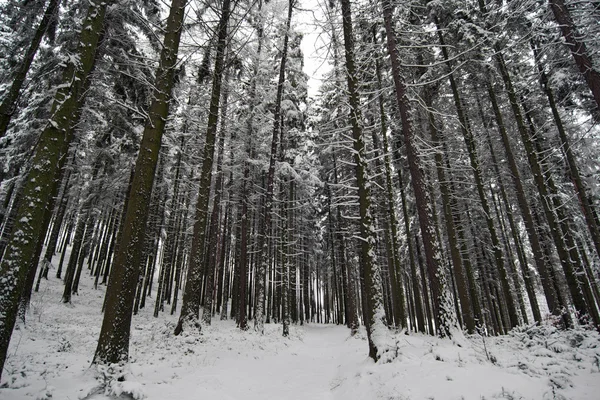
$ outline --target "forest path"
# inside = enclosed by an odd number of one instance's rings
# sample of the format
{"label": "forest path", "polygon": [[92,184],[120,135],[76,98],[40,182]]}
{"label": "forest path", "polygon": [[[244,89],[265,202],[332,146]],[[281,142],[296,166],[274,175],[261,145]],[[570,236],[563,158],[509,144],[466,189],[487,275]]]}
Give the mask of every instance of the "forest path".
{"label": "forest path", "polygon": [[[276,339],[277,350],[269,349],[269,340],[260,344],[248,343],[248,349],[239,351],[225,337],[221,340],[227,351],[217,353],[213,349],[204,354],[197,354],[199,360],[203,360],[197,365],[177,365],[168,372],[161,368],[165,381],[155,380],[155,384],[145,384],[144,390],[148,400],[176,398],[180,400],[201,398],[222,399],[266,400],[273,399],[288,400],[303,399],[318,400],[335,399],[333,391],[339,383],[338,378],[340,367],[349,363],[356,364],[366,359],[366,341],[350,338],[348,329],[343,326],[310,324],[303,327],[292,328],[298,336],[287,340]],[[145,370],[145,380],[150,377]]]}
{"label": "forest path", "polygon": [[[283,350],[278,355],[271,355],[261,360],[247,360],[243,363],[233,359],[231,381],[240,383],[230,388],[245,398],[270,399],[310,399],[317,400],[334,398],[331,393],[339,366],[348,361],[348,345],[346,341],[349,331],[344,327],[329,325],[309,325],[304,328],[303,341],[293,341],[288,348]],[[366,354],[358,355],[359,359],[364,358]],[[234,394],[233,398],[243,398]]]}

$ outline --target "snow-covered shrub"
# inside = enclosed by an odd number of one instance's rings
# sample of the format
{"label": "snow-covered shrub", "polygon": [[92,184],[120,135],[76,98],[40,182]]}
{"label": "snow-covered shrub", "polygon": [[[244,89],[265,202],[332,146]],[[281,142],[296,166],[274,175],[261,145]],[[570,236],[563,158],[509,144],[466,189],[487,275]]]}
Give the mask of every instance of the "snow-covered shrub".
{"label": "snow-covered shrub", "polygon": [[107,365],[98,365],[99,380],[106,396],[123,397],[130,397],[136,400],[143,400],[146,396],[140,383],[132,380],[132,376],[129,370],[124,366],[120,364],[111,364]]}

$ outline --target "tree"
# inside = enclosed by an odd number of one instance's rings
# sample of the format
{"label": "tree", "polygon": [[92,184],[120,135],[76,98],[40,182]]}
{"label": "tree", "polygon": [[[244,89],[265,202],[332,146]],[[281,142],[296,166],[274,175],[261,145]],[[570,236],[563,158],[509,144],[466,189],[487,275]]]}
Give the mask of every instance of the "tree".
{"label": "tree", "polygon": [[209,200],[218,123],[220,98],[224,69],[224,62],[227,45],[228,27],[231,11],[231,0],[224,0],[222,6],[217,33],[217,46],[209,113],[200,179],[200,185],[196,209],[192,245],[188,268],[187,280],[183,296],[181,314],[175,330],[175,335],[179,335],[184,329],[186,325],[200,329],[199,314],[201,300],[202,268],[206,261],[206,248],[205,244],[209,221],[208,214]]}
{"label": "tree", "polygon": [[106,308],[97,348],[94,357],[94,363],[116,363],[127,361],[129,354],[129,340],[132,312],[139,272],[139,262],[143,248],[144,229],[146,224],[155,172],[162,138],[169,109],[169,102],[174,81],[175,68],[185,14],[186,0],[173,0],[167,22],[163,46],[157,71],[152,103],[149,110],[149,118],[146,123],[131,184],[119,244],[116,250],[105,300]]}
{"label": "tree", "polygon": [[579,70],[584,77],[592,93],[596,103],[597,108],[596,112],[600,111],[600,74],[594,66],[591,59],[585,43],[580,39],[580,35],[577,31],[569,11],[563,0],[550,0],[549,4],[555,18],[559,25],[561,32]]}
{"label": "tree", "polygon": [[72,140],[74,128],[73,123],[83,105],[82,96],[86,96],[83,89],[96,60],[96,51],[102,35],[107,3],[90,3],[81,28],[77,56],[72,58],[63,73],[62,84],[56,93],[52,107],[52,114],[37,143],[26,180],[23,187],[8,247],[0,266],[0,274],[3,278],[0,284],[0,308],[4,310],[0,317],[0,368],[3,368],[10,339],[15,322],[18,303],[23,291],[26,277],[30,268],[37,266],[36,249],[49,224],[49,218],[44,217],[52,208],[52,203],[59,185],[57,178],[66,159],[67,151]]}
{"label": "tree", "polygon": [[355,173],[358,190],[360,221],[361,249],[360,259],[364,280],[367,307],[366,312],[367,319],[366,323],[369,345],[369,356],[375,361],[389,362],[396,356],[394,347],[386,341],[387,335],[387,323],[383,303],[381,281],[381,273],[375,257],[376,238],[373,222],[371,199],[371,179],[368,174],[367,157],[362,127],[358,86],[357,72],[355,64],[355,50],[351,6],[349,0],[341,0],[341,6],[344,42],[346,72],[348,91],[348,100],[350,107],[350,121],[352,133],[352,141],[354,153]]}
{"label": "tree", "polygon": [[25,81],[26,76],[30,68],[45,33],[51,25],[57,22],[52,20],[57,18],[57,12],[60,0],[50,0],[45,10],[31,41],[30,45],[25,55],[13,77],[13,81],[9,89],[6,93],[0,105],[0,138],[4,137],[12,116],[15,111],[16,104]]}
{"label": "tree", "polygon": [[433,217],[430,200],[426,189],[422,170],[420,165],[419,156],[415,147],[415,138],[410,118],[406,88],[401,76],[399,55],[396,43],[392,11],[392,3],[388,0],[381,0],[386,31],[387,47],[391,59],[392,73],[396,99],[402,123],[402,131],[407,154],[413,189],[417,204],[417,209],[425,253],[428,275],[433,294],[433,306],[438,334],[443,337],[452,335],[452,330],[456,328],[455,314],[446,290],[445,274],[443,270],[439,245],[435,235]]}
{"label": "tree", "polygon": [[270,155],[269,160],[269,167],[267,173],[266,189],[264,201],[263,217],[261,221],[261,231],[258,242],[259,254],[259,264],[257,272],[256,303],[254,328],[257,332],[264,333],[264,312],[265,288],[264,279],[269,261],[269,241],[272,235],[272,219],[273,201],[275,181],[275,169],[281,132],[281,105],[283,96],[287,58],[291,21],[294,5],[294,0],[289,0],[288,5],[288,11],[285,28],[282,52],[279,68],[279,75],[273,115],[273,126]]}

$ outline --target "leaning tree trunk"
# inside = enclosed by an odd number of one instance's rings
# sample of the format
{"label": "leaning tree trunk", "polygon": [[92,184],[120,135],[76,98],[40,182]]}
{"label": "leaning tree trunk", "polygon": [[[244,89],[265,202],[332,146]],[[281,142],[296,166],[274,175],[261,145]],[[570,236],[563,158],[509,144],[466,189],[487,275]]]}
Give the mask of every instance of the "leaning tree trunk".
{"label": "leaning tree trunk", "polygon": [[274,191],[275,167],[278,148],[278,143],[281,127],[281,105],[283,94],[285,79],[285,71],[287,59],[289,37],[294,4],[294,0],[289,0],[288,9],[284,39],[279,71],[279,78],[273,116],[274,120],[273,125],[273,132],[271,144],[271,149],[264,204],[264,215],[262,221],[262,228],[258,240],[258,245],[259,257],[256,283],[256,303],[254,323],[255,330],[260,333],[264,333],[265,311],[264,313],[265,286],[264,278],[266,273],[269,262],[269,242],[270,238]]}
{"label": "leaning tree trunk", "polygon": [[[560,232],[560,223],[550,203],[551,199],[549,191],[542,167],[539,160],[539,156],[534,146],[532,136],[525,126],[523,115],[520,108],[521,106],[519,102],[503,57],[499,50],[498,46],[496,46],[496,60],[503,80],[505,85],[509,100],[528,159],[543,208],[559,258],[565,274],[570,292],[573,298],[575,307],[582,315],[587,313],[587,308],[585,303],[582,299],[582,295],[578,287],[575,267],[569,253],[565,239]],[[565,323],[569,323],[568,319],[568,314],[564,314]]]}
{"label": "leaning tree trunk", "polygon": [[25,81],[26,76],[29,70],[44,35],[52,19],[58,16],[57,11],[61,0],[50,0],[38,27],[35,32],[29,47],[19,67],[14,76],[12,84],[5,94],[5,96],[0,106],[0,138],[4,137],[7,131],[11,118],[15,111],[16,104]]}
{"label": "leaning tree trunk", "polygon": [[115,254],[105,301],[105,313],[94,359],[94,363],[117,363],[127,361],[129,353],[129,342],[132,312],[139,272],[139,262],[143,248],[144,230],[147,220],[155,172],[158,160],[162,137],[169,110],[169,102],[174,81],[174,74],[185,11],[186,0],[173,0],[167,22],[164,43],[156,76],[152,103],[149,112],[149,119],[146,123],[131,185],[118,245]]}
{"label": "leaning tree trunk", "polygon": [[[488,82],[488,94],[491,102],[500,136],[501,137],[511,174],[519,208],[524,222],[526,232],[532,249],[534,261],[541,280],[542,286],[550,312],[555,315],[559,314],[561,306],[558,301],[556,292],[550,270],[552,266],[546,263],[540,240],[529,204],[527,200],[521,177],[503,120],[495,92],[491,84]],[[542,317],[534,312],[535,319],[537,321]],[[534,311],[536,307],[532,304]]]}
{"label": "leaning tree trunk", "polygon": [[[499,190],[501,199],[506,209],[506,213],[514,243],[516,247],[518,259],[525,284],[525,286],[529,299],[530,305],[534,319],[538,323],[542,322],[541,313],[535,290],[533,275],[530,270],[522,243],[519,236],[519,232],[510,208],[510,204],[507,197],[502,177],[490,136],[488,131],[488,146],[490,150],[491,161],[498,180]],[[484,115],[479,104],[483,119]],[[484,121],[484,127],[487,128],[486,124]]]}
{"label": "leaning tree trunk", "polygon": [[96,51],[102,35],[106,9],[109,2],[90,3],[82,26],[79,42],[77,62],[69,62],[63,74],[62,83],[56,94],[52,107],[51,117],[37,142],[32,160],[32,166],[27,175],[22,191],[22,200],[19,205],[8,247],[0,266],[0,274],[3,278],[0,282],[0,320],[0,376],[4,365],[11,335],[16,319],[18,304],[30,266],[34,264],[37,244],[39,239],[46,231],[48,222],[44,218],[47,205],[51,203],[59,185],[57,178],[64,163],[73,134],[73,120],[79,114],[78,110],[82,105],[80,98],[83,94],[83,88],[94,65]]}
{"label": "leaning tree trunk", "polygon": [[397,103],[402,123],[402,129],[417,207],[428,275],[433,297],[433,313],[436,320],[436,327],[440,336],[451,336],[451,331],[457,327],[455,312],[446,288],[446,279],[440,253],[439,244],[435,237],[434,224],[431,207],[431,200],[427,192],[420,159],[415,146],[415,137],[410,119],[408,101],[406,93],[406,87],[401,77],[400,62],[396,41],[392,12],[392,5],[390,0],[381,0],[383,10],[388,50],[391,58],[392,72]]}
{"label": "leaning tree trunk", "polygon": [[571,148],[570,142],[568,138],[558,110],[553,91],[549,83],[549,79],[541,63],[537,47],[531,41],[531,45],[539,73],[540,81],[542,88],[547,97],[554,119],[561,143],[563,153],[564,153],[570,176],[578,196],[579,200],[588,229],[598,257],[600,257],[600,230],[596,222],[593,211],[593,204],[579,172],[577,164]]}
{"label": "leaning tree trunk", "polygon": [[362,272],[365,279],[364,283],[366,306],[366,324],[369,347],[369,356],[376,361],[381,359],[388,361],[394,358],[396,349],[387,340],[387,323],[383,303],[381,273],[376,257],[376,241],[371,200],[371,179],[368,173],[366,149],[361,121],[360,101],[358,88],[359,84],[355,62],[355,51],[350,0],[342,0],[341,4],[347,81],[348,89],[348,98],[350,109],[350,122],[351,126],[356,179],[358,190],[360,221],[360,261],[362,265]]}
{"label": "leaning tree trunk", "polygon": [[200,329],[199,314],[201,299],[202,275],[202,265],[205,259],[205,244],[208,219],[208,209],[217,129],[218,125],[219,107],[226,49],[227,45],[227,33],[230,14],[230,0],[224,0],[218,28],[218,38],[210,104],[203,161],[200,179],[199,195],[197,200],[191,252],[189,260],[187,280],[183,296],[181,314],[175,330],[175,335],[179,335],[187,324],[194,326]]}
{"label": "leaning tree trunk", "polygon": [[448,76],[459,121],[464,140],[466,145],[478,195],[483,209],[483,213],[491,240],[496,268],[500,275],[502,289],[506,304],[511,326],[514,327],[518,325],[519,321],[512,290],[509,284],[509,279],[505,264],[504,256],[495,225],[491,214],[491,210],[484,186],[482,173],[481,169],[475,141],[465,109],[458,90],[458,86],[452,72],[452,63],[450,59],[443,35],[436,18],[435,22],[443,56],[448,68]]}
{"label": "leaning tree trunk", "polygon": [[569,11],[566,6],[563,0],[550,0],[549,5],[560,27],[561,31],[566,43],[569,48],[579,70],[584,77],[592,93],[598,108],[596,111],[600,113],[600,73],[594,67],[584,42],[580,40],[580,36],[576,29]]}

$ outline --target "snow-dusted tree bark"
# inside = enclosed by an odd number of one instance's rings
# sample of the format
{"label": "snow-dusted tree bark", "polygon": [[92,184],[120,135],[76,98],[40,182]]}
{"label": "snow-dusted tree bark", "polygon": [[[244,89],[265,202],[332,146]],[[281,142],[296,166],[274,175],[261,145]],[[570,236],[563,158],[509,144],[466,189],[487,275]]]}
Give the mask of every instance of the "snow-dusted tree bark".
{"label": "snow-dusted tree bark", "polygon": [[208,221],[208,210],[216,137],[218,125],[220,97],[224,71],[224,63],[227,46],[228,24],[229,26],[231,0],[224,0],[222,6],[217,32],[217,44],[209,113],[200,179],[199,195],[197,200],[191,252],[188,266],[187,279],[183,296],[181,314],[175,330],[176,335],[180,334],[187,324],[200,328],[199,317],[199,312],[201,300],[202,272],[202,266],[206,259],[206,251],[205,244]]}
{"label": "snow-dusted tree bark", "polygon": [[0,107],[0,139],[5,135],[12,117],[15,111],[16,104],[25,81],[25,79],[40,45],[43,37],[52,21],[53,18],[57,18],[57,10],[61,0],[50,0],[45,10],[42,18],[34,34],[29,47],[17,71],[15,72],[11,86],[5,94]]}
{"label": "snow-dusted tree bark", "polygon": [[[509,98],[510,104],[527,156],[530,167],[532,171],[537,190],[540,196],[544,214],[549,225],[551,234],[564,272],[567,279],[568,286],[572,296],[576,309],[583,314],[587,314],[587,307],[577,281],[576,272],[574,261],[569,254],[568,247],[563,236],[560,231],[560,221],[554,211],[547,181],[537,152],[530,132],[525,125],[525,121],[521,109],[521,105],[514,88],[511,77],[506,66],[502,53],[496,47],[496,61],[506,89]],[[568,320],[568,315],[563,313],[565,320]]]}
{"label": "snow-dusted tree bark", "polygon": [[257,332],[264,333],[265,312],[264,308],[265,292],[265,284],[264,279],[269,262],[269,245],[271,229],[274,191],[275,167],[278,150],[278,144],[281,128],[281,106],[284,88],[287,57],[291,23],[294,5],[294,0],[289,0],[282,52],[279,69],[279,77],[273,115],[273,131],[269,164],[269,168],[267,174],[266,191],[264,200],[263,215],[258,241],[259,258],[256,283],[256,303],[254,323],[254,327]]}
{"label": "snow-dusted tree bark", "polygon": [[[522,241],[520,237],[517,225],[511,211],[511,207],[506,193],[505,186],[498,162],[496,157],[491,138],[488,131],[488,145],[492,162],[498,183],[500,195],[503,204],[506,209],[506,216],[508,220],[513,240],[516,248],[517,256],[531,307],[534,320],[539,323],[541,322],[541,313],[535,289],[533,274],[530,270]],[[478,105],[483,119],[484,115],[478,99]],[[484,122],[484,127],[488,129],[488,124]],[[523,317],[527,316],[523,312]],[[525,321],[526,325],[529,322]]]}
{"label": "snow-dusted tree bark", "polygon": [[573,153],[569,139],[557,106],[554,94],[547,75],[541,62],[538,49],[532,41],[531,44],[539,74],[540,83],[548,101],[558,133],[572,182],[579,198],[580,205],[598,257],[600,257],[600,230],[597,224],[593,209],[593,203],[590,198],[588,191],[581,177],[578,166]]}
{"label": "snow-dusted tree bark", "polygon": [[203,309],[202,322],[207,325],[211,324],[212,311],[213,307],[213,292],[215,285],[215,270],[219,262],[219,238],[223,235],[220,222],[222,211],[221,199],[223,192],[223,182],[224,178],[223,165],[223,154],[225,150],[225,137],[227,133],[228,86],[230,74],[228,70],[225,74],[222,101],[220,135],[218,143],[218,149],[215,174],[216,176],[214,188],[213,205],[208,229],[210,234],[208,241],[207,268],[205,276],[206,286]]}
{"label": "snow-dusted tree bark", "polygon": [[402,79],[400,68],[400,61],[396,41],[391,4],[390,0],[381,0],[383,10],[388,50],[390,54],[396,99],[402,123],[402,128],[413,188],[417,204],[417,209],[423,242],[428,275],[433,296],[434,317],[436,318],[436,327],[440,336],[451,336],[451,331],[457,327],[456,317],[452,303],[448,297],[446,286],[446,280],[439,247],[434,230],[434,222],[431,207],[431,201],[427,192],[418,154],[415,145],[415,137],[411,122],[406,87]]}
{"label": "snow-dusted tree bark", "polygon": [[69,145],[73,137],[73,120],[79,113],[78,108],[82,106],[81,98],[84,94],[82,90],[94,65],[96,52],[102,34],[106,9],[109,2],[90,3],[81,30],[77,54],[67,65],[62,77],[62,84],[57,91],[52,107],[52,114],[36,145],[30,168],[23,187],[22,198],[16,213],[15,222],[7,249],[0,266],[0,274],[3,278],[0,283],[0,369],[0,375],[3,368],[10,338],[15,323],[18,302],[23,290],[26,277],[31,266],[38,264],[34,258],[37,253],[36,248],[41,236],[45,234],[50,219],[44,217],[48,205],[56,194],[59,183],[57,178],[66,159]]}
{"label": "snow-dusted tree bark", "polygon": [[358,190],[360,221],[360,259],[365,280],[364,285],[366,301],[366,323],[369,345],[369,356],[376,361],[381,360],[385,362],[389,361],[396,357],[396,348],[388,340],[387,322],[384,309],[380,268],[376,258],[376,236],[372,214],[371,195],[371,179],[368,174],[367,157],[362,124],[358,86],[359,84],[355,62],[355,49],[350,0],[341,0],[341,5],[345,58],[346,74],[348,89],[348,100],[350,108],[350,119],[354,157],[356,180]]}
{"label": "snow-dusted tree bark", "polygon": [[[406,296],[404,290],[405,275],[400,257],[400,239],[398,229],[398,221],[395,204],[395,192],[393,187],[393,183],[390,151],[387,134],[388,128],[388,123],[385,109],[383,96],[380,95],[378,101],[378,111],[381,128],[379,133],[381,137],[383,150],[383,176],[384,181],[382,185],[385,189],[386,202],[387,208],[387,215],[390,218],[389,223],[390,230],[388,247],[391,248],[390,273],[392,297],[395,303],[393,313],[396,326],[399,330],[407,325],[406,306]],[[377,89],[382,90],[381,54],[378,54],[375,61],[375,65],[377,80]],[[378,137],[374,131],[373,143],[376,148]],[[373,31],[374,41],[377,44],[375,31]]]}
{"label": "snow-dusted tree bark", "polygon": [[500,276],[503,293],[510,321],[511,327],[517,326],[519,321],[505,263],[505,259],[497,232],[496,225],[492,217],[488,199],[485,191],[478,153],[475,141],[462,99],[461,99],[458,87],[452,71],[452,65],[443,35],[440,29],[439,23],[436,18],[437,31],[444,60],[447,64],[448,68],[448,76],[459,121],[461,130],[465,143],[474,177],[478,195],[483,209],[483,213],[492,244],[495,264]]}
{"label": "snow-dusted tree bark", "polygon": [[129,354],[129,342],[132,312],[139,273],[139,261],[142,255],[144,234],[156,168],[164,129],[169,110],[169,102],[174,81],[175,68],[185,13],[186,0],[173,0],[171,6],[165,31],[165,35],[155,82],[152,103],[149,110],[149,118],[145,126],[126,207],[118,246],[116,250],[106,295],[105,312],[97,348],[94,358],[94,363],[117,363],[127,361]]}
{"label": "snow-dusted tree bark", "polygon": [[[496,124],[504,147],[518,204],[524,221],[525,227],[532,250],[535,264],[541,279],[542,285],[549,308],[551,313],[558,314],[560,309],[558,302],[553,280],[548,269],[552,266],[547,265],[533,217],[529,204],[525,194],[525,190],[504,122],[503,117],[498,104],[496,93],[491,83],[487,83],[488,89],[488,94],[494,112]],[[539,310],[534,312],[534,317],[537,321],[542,316],[538,314],[540,309],[533,304],[531,308]]]}
{"label": "snow-dusted tree bark", "polygon": [[[435,156],[436,170],[442,198],[442,205],[445,225],[449,244],[454,276],[457,290],[460,301],[460,309],[463,323],[466,329],[472,334],[475,330],[475,319],[471,299],[469,295],[468,284],[458,241],[458,237],[455,226],[451,200],[451,192],[449,183],[447,179],[442,151],[436,151]],[[429,128],[432,137],[433,143],[438,149],[442,149],[441,140],[433,112],[431,109],[432,105],[431,92],[432,88],[427,88],[424,94],[424,101],[429,110],[427,112]]]}
{"label": "snow-dusted tree bark", "polygon": [[597,112],[600,112],[600,74],[594,67],[585,43],[581,39],[574,24],[570,13],[563,0],[550,0],[549,5],[559,26],[566,43],[569,48],[579,70],[584,77],[594,97],[597,107]]}
{"label": "snow-dusted tree bark", "polygon": [[[183,203],[182,198],[185,197],[185,190],[181,191],[182,181],[182,174],[183,154],[185,150],[185,135],[186,127],[184,126],[174,167],[175,170],[173,180],[173,192],[170,204],[171,210],[166,227],[165,249],[161,258],[161,263],[160,274],[162,274],[162,270],[168,268],[175,268],[175,281],[179,282],[181,267],[180,263],[176,263],[176,258],[178,247],[180,243],[182,211],[179,206]],[[175,285],[172,305],[171,310],[171,315],[174,313],[177,306],[179,285],[177,282]],[[161,290],[157,291],[155,306],[154,317],[158,316],[159,305],[156,304],[162,296]],[[162,284],[161,279],[158,284]],[[152,275],[149,280],[153,279]]]}
{"label": "snow-dusted tree bark", "polygon": [[35,292],[38,292],[41,280],[41,278],[48,278],[48,274],[50,267],[50,263],[55,253],[57,248],[60,231],[62,227],[64,218],[66,211],[69,198],[68,194],[69,184],[71,173],[71,169],[69,165],[66,165],[66,170],[64,173],[63,184],[63,188],[59,198],[56,213],[47,246],[38,277],[35,288]]}

